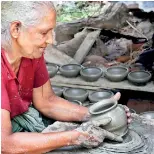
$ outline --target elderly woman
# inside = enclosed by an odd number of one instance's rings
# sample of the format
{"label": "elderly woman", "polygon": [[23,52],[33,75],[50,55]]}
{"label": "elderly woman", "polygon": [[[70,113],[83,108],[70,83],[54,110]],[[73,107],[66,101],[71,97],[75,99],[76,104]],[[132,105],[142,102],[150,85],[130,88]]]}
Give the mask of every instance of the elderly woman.
{"label": "elderly woman", "polygon": [[[2,140],[2,153],[12,154],[25,153],[44,153],[60,147],[71,145],[80,145],[92,147],[98,146],[102,142],[105,137],[111,139],[120,141],[120,138],[98,127],[100,122],[85,122],[91,118],[87,108],[73,104],[59,97],[55,96],[51,86],[43,55],[48,44],[52,44],[53,40],[53,36],[52,33],[56,23],[56,12],[52,3],[51,2],[15,1],[6,2],[2,2],[2,23],[1,36],[2,40],[1,59],[2,71],[1,88],[2,94],[1,107],[2,129],[1,128]],[[60,121],[59,130],[46,133],[42,133],[42,129],[36,132],[31,132],[28,129],[25,133],[23,130],[13,131],[12,121],[16,118],[15,122],[20,121],[18,118],[26,113],[28,113],[31,106],[31,102],[37,111],[46,117]],[[84,122],[82,125],[70,123],[68,123],[69,121],[80,122]],[[119,100],[120,94],[116,94],[113,99]],[[34,118],[39,120],[39,116]],[[64,126],[62,131],[60,126]],[[99,130],[99,134],[95,132]],[[22,124],[22,118],[20,119]]]}

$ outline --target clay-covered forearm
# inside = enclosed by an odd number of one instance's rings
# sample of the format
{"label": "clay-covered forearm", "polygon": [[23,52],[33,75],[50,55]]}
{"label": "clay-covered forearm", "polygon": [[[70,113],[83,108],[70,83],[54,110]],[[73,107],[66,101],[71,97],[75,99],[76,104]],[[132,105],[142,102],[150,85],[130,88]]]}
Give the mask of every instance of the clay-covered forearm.
{"label": "clay-covered forearm", "polygon": [[55,96],[54,97],[50,97],[49,99],[49,103],[46,104],[48,105],[44,105],[44,106],[41,110],[41,111],[45,116],[61,121],[87,121],[89,119],[90,115],[88,111],[88,108],[71,103],[68,101],[62,98]]}
{"label": "clay-covered forearm", "polygon": [[75,141],[76,141],[80,134],[79,132],[75,131],[67,131],[67,132],[49,133],[25,133],[27,132],[21,133],[15,133],[4,138],[2,138],[2,153],[5,154],[21,154],[25,153],[30,154],[39,154],[47,152],[64,146],[71,145],[75,145]]}

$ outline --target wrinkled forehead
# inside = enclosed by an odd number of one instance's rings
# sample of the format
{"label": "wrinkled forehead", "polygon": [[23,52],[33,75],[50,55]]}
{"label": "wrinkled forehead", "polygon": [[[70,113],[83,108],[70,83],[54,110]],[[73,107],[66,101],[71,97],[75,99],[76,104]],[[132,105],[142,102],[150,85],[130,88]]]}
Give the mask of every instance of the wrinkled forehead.
{"label": "wrinkled forehead", "polygon": [[56,11],[52,9],[51,9],[49,10],[48,10],[46,14],[42,15],[39,20],[39,22],[34,26],[39,30],[45,30],[54,29],[56,25]]}
{"label": "wrinkled forehead", "polygon": [[41,9],[37,8],[37,17],[38,17],[40,22],[52,21],[56,20],[56,10],[53,8],[49,6],[45,5],[43,6],[42,6],[39,8]]}

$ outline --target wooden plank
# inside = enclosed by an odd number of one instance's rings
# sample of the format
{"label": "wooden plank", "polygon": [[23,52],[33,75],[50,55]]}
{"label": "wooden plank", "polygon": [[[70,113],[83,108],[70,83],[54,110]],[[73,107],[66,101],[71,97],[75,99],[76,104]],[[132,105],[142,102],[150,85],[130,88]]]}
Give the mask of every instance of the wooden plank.
{"label": "wooden plank", "polygon": [[62,84],[68,86],[66,87],[76,86],[74,85],[79,86],[85,87],[85,86],[89,89],[96,89],[100,88],[109,89],[123,89],[132,90],[141,91],[150,92],[154,93],[154,85],[153,81],[149,82],[144,86],[136,86],[128,82],[130,81],[126,80],[119,82],[112,82],[108,80],[105,78],[101,78],[98,80],[94,82],[87,82],[80,78],[82,77],[78,76],[77,78],[66,78],[60,75],[57,75],[51,79],[51,83],[55,85],[60,85]]}
{"label": "wooden plank", "polygon": [[99,35],[101,31],[102,30],[95,30],[97,31],[90,32],[86,37],[80,46],[75,55],[74,58],[79,64],[81,64],[86,56],[90,50],[95,41]]}
{"label": "wooden plank", "polygon": [[77,62],[71,57],[60,51],[55,47],[50,45],[51,46],[48,46],[45,52],[44,59],[45,57],[46,62],[51,63],[55,63],[61,65],[69,64],[70,63],[77,64]]}

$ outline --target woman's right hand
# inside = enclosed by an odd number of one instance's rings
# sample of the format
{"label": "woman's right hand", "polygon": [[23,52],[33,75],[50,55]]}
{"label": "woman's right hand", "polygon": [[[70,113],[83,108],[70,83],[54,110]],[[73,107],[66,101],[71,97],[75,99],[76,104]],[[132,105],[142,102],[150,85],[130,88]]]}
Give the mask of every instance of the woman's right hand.
{"label": "woman's right hand", "polygon": [[81,136],[80,134],[79,136],[75,142],[75,144],[80,145],[87,148],[91,148],[99,146],[104,140],[105,138],[109,138],[108,139],[120,142],[124,141],[123,140],[122,138],[112,133],[107,131],[108,130],[105,130],[98,126],[102,125],[102,121],[101,120],[99,121],[91,121],[83,123],[76,129],[75,130],[79,132],[80,132]]}

